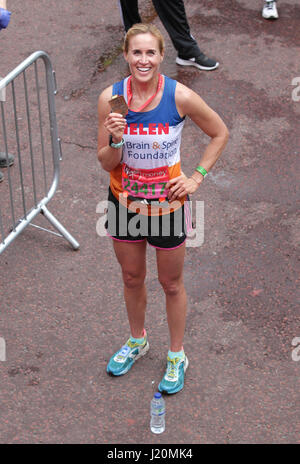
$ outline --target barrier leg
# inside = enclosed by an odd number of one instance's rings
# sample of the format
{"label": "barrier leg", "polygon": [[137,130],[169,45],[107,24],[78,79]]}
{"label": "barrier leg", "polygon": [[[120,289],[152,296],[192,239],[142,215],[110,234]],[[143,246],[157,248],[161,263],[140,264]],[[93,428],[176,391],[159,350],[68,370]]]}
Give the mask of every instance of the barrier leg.
{"label": "barrier leg", "polygon": [[46,207],[47,206],[43,206],[41,209],[41,214],[43,214],[58,232],[70,243],[74,250],[80,249],[79,248],[79,244],[74,238],[64,227],[55,217]]}

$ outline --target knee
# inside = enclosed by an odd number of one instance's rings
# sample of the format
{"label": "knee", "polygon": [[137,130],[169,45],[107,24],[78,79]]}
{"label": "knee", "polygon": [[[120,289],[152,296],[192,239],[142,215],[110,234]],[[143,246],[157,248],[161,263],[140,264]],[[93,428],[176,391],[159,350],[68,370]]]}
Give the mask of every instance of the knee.
{"label": "knee", "polygon": [[125,286],[129,289],[136,289],[140,288],[144,285],[145,277],[145,273],[139,273],[128,271],[123,271],[123,281]]}
{"label": "knee", "polygon": [[163,278],[162,277],[158,279],[166,295],[171,296],[175,296],[179,294],[183,289],[183,283],[182,278],[173,279],[167,278],[169,277]]}

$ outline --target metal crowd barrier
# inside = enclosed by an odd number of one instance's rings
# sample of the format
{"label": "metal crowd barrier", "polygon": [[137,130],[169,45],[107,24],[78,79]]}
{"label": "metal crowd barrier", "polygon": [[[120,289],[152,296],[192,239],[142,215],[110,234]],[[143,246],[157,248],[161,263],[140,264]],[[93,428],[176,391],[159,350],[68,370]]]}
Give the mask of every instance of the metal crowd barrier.
{"label": "metal crowd barrier", "polygon": [[[60,141],[57,130],[55,106],[56,83],[55,76],[49,56],[44,51],[37,51],[31,55],[4,78],[0,79],[0,151],[6,160],[7,167],[0,169],[4,175],[4,179],[0,184],[0,255],[11,242],[29,225],[45,230],[65,238],[75,250],[79,248],[79,244],[48,209],[46,205],[53,197],[58,187],[60,172],[59,165],[62,158]],[[41,213],[52,225],[57,232],[52,231],[31,223]],[[9,153],[14,155],[14,164],[9,166]]]}

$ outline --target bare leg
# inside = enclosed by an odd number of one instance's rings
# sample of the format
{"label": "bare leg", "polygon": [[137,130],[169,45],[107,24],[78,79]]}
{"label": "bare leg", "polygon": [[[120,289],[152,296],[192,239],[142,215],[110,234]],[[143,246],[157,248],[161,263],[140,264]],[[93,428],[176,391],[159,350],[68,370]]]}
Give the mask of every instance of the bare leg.
{"label": "bare leg", "polygon": [[146,273],[146,241],[131,243],[113,240],[113,244],[116,256],[121,266],[124,285],[124,295],[128,317],[131,333],[134,338],[139,338],[143,337],[143,333],[145,320],[145,315],[147,299],[145,283],[144,284]]}
{"label": "bare leg", "polygon": [[187,304],[187,299],[183,281],[183,271],[185,251],[185,244],[174,250],[166,250],[156,249],[157,257],[158,277],[166,296],[166,303],[167,317],[170,335],[170,351],[181,351],[183,344],[186,318]]}

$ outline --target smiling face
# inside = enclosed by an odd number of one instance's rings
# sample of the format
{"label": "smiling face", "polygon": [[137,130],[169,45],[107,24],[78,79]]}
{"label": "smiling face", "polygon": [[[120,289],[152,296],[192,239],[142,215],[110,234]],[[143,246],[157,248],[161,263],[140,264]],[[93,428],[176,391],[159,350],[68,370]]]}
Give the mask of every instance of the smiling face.
{"label": "smiling face", "polygon": [[125,60],[128,62],[132,76],[142,82],[147,82],[149,81],[158,74],[160,65],[163,60],[163,52],[160,51],[158,39],[149,32],[135,35],[131,37],[129,42],[128,51],[124,53]]}

